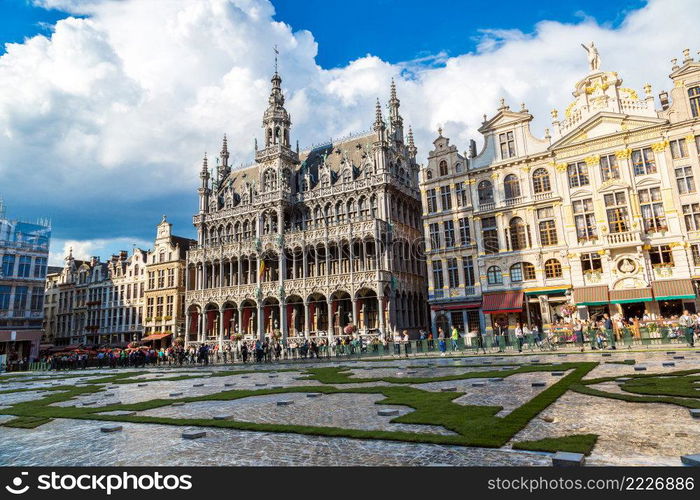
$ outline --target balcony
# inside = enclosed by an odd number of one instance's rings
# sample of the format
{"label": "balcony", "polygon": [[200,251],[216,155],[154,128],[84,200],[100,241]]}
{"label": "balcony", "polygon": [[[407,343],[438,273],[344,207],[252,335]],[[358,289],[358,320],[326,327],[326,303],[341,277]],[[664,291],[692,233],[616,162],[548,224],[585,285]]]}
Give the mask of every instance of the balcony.
{"label": "balcony", "polygon": [[629,231],[625,232],[612,233],[608,234],[605,236],[608,246],[630,246],[640,244],[642,244],[641,235],[639,231]]}
{"label": "balcony", "polygon": [[479,206],[479,211],[487,211],[494,210],[496,205],[495,202],[486,202],[484,203],[479,203],[478,208]]}
{"label": "balcony", "polygon": [[518,205],[524,202],[524,197],[520,196],[521,197],[509,198],[504,200],[504,204],[506,207],[510,207]]}
{"label": "balcony", "polygon": [[536,201],[541,201],[550,199],[554,197],[554,196],[553,192],[549,191],[551,192],[538,193],[533,195],[533,200]]}

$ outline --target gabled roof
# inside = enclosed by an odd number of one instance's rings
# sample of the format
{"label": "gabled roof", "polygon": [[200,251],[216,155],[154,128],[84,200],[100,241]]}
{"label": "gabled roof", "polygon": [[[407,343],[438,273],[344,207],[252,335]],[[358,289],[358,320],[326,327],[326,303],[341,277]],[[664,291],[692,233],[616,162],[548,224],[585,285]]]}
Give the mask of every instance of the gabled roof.
{"label": "gabled roof", "polygon": [[602,111],[592,116],[552,143],[549,149],[556,149],[572,145],[589,140],[593,138],[602,137],[626,131],[631,131],[661,125],[667,123],[667,120],[645,116],[636,116]]}

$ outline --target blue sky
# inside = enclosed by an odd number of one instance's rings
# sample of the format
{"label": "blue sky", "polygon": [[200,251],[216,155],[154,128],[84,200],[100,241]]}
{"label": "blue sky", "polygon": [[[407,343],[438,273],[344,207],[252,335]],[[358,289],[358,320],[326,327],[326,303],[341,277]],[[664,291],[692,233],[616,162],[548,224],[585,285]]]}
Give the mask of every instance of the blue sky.
{"label": "blue sky", "polygon": [[198,169],[204,151],[215,157],[224,131],[228,134],[233,164],[249,161],[267,99],[274,44],[278,44],[287,103],[294,120],[291,139],[305,145],[369,128],[376,98],[386,101],[390,78],[396,78],[406,123],[412,124],[422,162],[439,125],[463,150],[472,138],[480,142],[477,131],[484,113],[493,114],[500,96],[516,107],[524,100],[535,117],[533,132],[541,137],[552,107],[565,108],[571,98],[571,87],[587,69],[580,43],[595,40],[601,51],[604,68],[620,72],[628,86],[639,89],[647,82],[664,89],[672,57],[678,57],[683,48],[700,49],[700,34],[689,12],[696,12],[697,0],[548,1],[489,2],[394,0],[319,1],[265,0],[0,0],[0,90],[0,162],[0,196],[6,200],[9,215],[26,218],[51,217],[54,228],[54,263],[68,244],[101,257],[136,244],[149,247],[162,214],[167,214],[177,234],[194,237],[191,221],[197,206]]}
{"label": "blue sky", "polygon": [[445,51],[449,55],[461,54],[473,50],[481,29],[517,29],[528,33],[537,22],[547,19],[567,23],[580,21],[584,16],[593,16],[598,22],[615,26],[624,19],[625,13],[646,3],[639,0],[592,0],[584,2],[542,0],[538,1],[476,1],[454,0],[429,1],[423,0],[361,0],[345,1],[313,0],[296,1],[290,0],[275,0],[274,3],[279,20],[289,23],[296,29],[309,29],[319,43],[318,63],[325,67],[341,66],[352,60],[372,53],[391,63],[396,63],[432,55]]}

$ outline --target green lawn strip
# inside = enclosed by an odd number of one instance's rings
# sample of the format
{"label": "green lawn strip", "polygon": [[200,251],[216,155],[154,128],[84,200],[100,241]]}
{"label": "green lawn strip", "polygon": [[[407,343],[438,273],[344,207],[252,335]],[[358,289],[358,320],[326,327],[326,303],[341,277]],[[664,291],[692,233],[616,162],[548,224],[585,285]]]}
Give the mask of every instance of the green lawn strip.
{"label": "green lawn strip", "polygon": [[508,370],[492,370],[480,372],[466,372],[458,374],[428,377],[366,377],[352,378],[351,368],[342,366],[336,367],[308,368],[305,373],[307,376],[299,377],[300,380],[315,380],[322,383],[335,385],[340,384],[382,382],[396,384],[420,384],[438,382],[462,380],[474,378],[494,378],[499,377],[504,378],[516,374],[538,372],[565,371],[576,368],[580,366],[597,365],[597,363],[585,362],[572,362],[553,365],[524,365]]}
{"label": "green lawn strip", "polygon": [[613,376],[600,377],[596,378],[582,380],[582,385],[592,385],[607,382],[614,381],[621,378],[641,379],[653,377],[676,376],[681,376],[698,374],[700,373],[700,369],[690,369],[688,370],[672,371],[665,373],[656,373],[634,374],[621,374]]}
{"label": "green lawn strip", "polygon": [[32,429],[49,422],[53,419],[43,417],[29,416],[23,416],[5,422],[1,425],[5,427]]}
{"label": "green lawn strip", "polygon": [[514,442],[512,446],[515,449],[534,451],[550,452],[554,453],[559,451],[579,453],[590,455],[598,439],[598,435],[594,434],[578,434],[573,435],[540,439],[540,440]]}
{"label": "green lawn strip", "polygon": [[628,380],[620,386],[624,391],[644,395],[654,395],[675,396],[695,398],[700,398],[700,388],[697,384],[700,380],[700,376],[658,376],[660,377],[639,378]]}
{"label": "green lawn strip", "polygon": [[607,392],[592,388],[587,385],[574,384],[569,387],[572,391],[588,395],[637,403],[655,403],[672,404],[692,409],[700,408],[700,399],[687,399],[678,397],[666,396],[636,396],[625,394]]}

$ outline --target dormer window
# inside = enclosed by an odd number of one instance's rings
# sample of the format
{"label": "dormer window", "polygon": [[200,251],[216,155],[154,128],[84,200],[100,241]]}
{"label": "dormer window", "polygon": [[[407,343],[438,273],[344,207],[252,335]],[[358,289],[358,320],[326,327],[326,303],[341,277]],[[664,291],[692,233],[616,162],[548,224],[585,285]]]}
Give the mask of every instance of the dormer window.
{"label": "dormer window", "polygon": [[697,117],[700,116],[700,86],[696,86],[689,89],[688,90],[691,112],[693,117]]}
{"label": "dormer window", "polygon": [[448,174],[448,166],[446,161],[444,160],[442,160],[439,164],[439,174],[440,176],[444,176]]}
{"label": "dormer window", "polygon": [[506,159],[511,158],[516,156],[514,141],[514,136],[512,131],[500,134],[499,135],[499,140],[501,156],[501,159]]}

